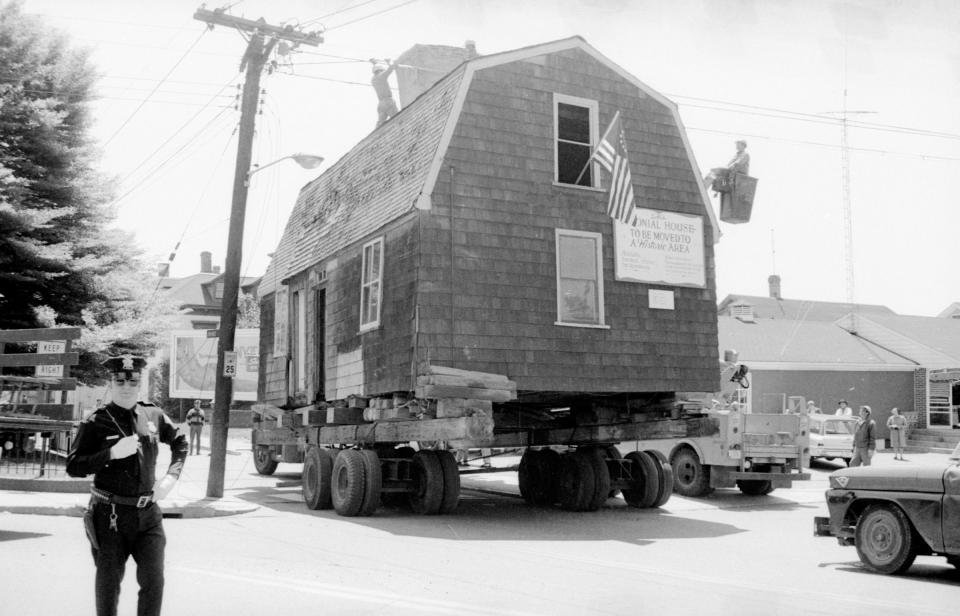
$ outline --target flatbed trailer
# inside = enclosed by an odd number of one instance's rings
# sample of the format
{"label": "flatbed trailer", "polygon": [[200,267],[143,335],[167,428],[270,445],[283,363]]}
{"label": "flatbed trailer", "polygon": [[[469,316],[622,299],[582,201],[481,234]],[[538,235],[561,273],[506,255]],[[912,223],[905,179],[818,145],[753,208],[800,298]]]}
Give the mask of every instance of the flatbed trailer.
{"label": "flatbed trailer", "polygon": [[[456,508],[460,487],[455,450],[482,448],[523,448],[519,471],[520,494],[532,505],[554,505],[573,511],[596,511],[614,491],[621,490],[628,505],[642,508],[663,506],[673,491],[674,475],[668,460],[654,448],[634,450],[621,457],[617,442],[664,438],[699,438],[717,434],[721,427],[715,417],[681,415],[673,398],[665,395],[652,399],[584,395],[563,405],[518,402],[507,379],[491,383],[489,375],[444,369],[445,376],[462,379],[476,386],[483,377],[487,387],[444,385],[442,389],[418,388],[417,394],[466,393],[475,397],[364,398],[357,396],[340,402],[349,406],[313,405],[287,410],[263,404],[257,405],[252,440],[256,467],[262,474],[271,474],[279,462],[303,462],[302,488],[305,501],[311,509],[333,508],[343,516],[371,515],[382,502],[408,504],[416,514],[450,513]],[[341,424],[359,416],[362,421]]]}

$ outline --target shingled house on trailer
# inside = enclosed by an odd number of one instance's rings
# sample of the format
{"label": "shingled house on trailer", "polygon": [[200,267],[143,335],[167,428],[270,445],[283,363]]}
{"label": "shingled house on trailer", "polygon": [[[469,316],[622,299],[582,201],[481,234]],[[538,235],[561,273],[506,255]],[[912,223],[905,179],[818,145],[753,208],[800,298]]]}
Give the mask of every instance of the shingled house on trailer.
{"label": "shingled house on trailer", "polygon": [[[675,105],[599,53],[579,36],[461,62],[302,190],[259,289],[262,302],[260,400],[280,407],[415,390],[419,367],[428,364],[505,375],[516,383],[518,403],[559,405],[575,396],[717,390],[718,386],[717,326],[713,246],[720,234]],[[608,177],[593,161],[577,179],[604,130],[619,109],[641,226],[622,225],[606,214]]]}

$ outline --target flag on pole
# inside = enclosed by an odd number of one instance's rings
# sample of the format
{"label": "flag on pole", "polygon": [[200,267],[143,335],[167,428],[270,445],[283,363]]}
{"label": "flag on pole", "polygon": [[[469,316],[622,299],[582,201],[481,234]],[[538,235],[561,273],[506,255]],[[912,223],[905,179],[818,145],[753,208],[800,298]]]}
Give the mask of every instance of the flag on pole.
{"label": "flag on pole", "polygon": [[611,175],[611,184],[607,212],[611,217],[626,224],[633,224],[635,201],[624,133],[620,121],[620,114],[618,110],[597,146],[592,158],[597,160]]}

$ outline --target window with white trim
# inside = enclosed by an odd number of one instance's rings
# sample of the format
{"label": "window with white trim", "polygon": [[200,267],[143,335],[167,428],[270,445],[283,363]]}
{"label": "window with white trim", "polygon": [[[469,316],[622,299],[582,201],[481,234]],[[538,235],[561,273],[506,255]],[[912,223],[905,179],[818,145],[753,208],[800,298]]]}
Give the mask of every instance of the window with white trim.
{"label": "window with white trim", "polygon": [[382,291],[383,253],[383,238],[379,238],[368,243],[363,246],[362,263],[360,331],[378,327],[380,323]]}
{"label": "window with white trim", "polygon": [[557,183],[590,187],[594,187],[594,165],[588,163],[593,145],[597,141],[598,105],[596,101],[554,93],[555,161],[555,178]]}
{"label": "window with white trim", "polygon": [[602,235],[596,233],[556,229],[557,288],[557,301],[558,323],[567,325],[604,326],[602,254]]}

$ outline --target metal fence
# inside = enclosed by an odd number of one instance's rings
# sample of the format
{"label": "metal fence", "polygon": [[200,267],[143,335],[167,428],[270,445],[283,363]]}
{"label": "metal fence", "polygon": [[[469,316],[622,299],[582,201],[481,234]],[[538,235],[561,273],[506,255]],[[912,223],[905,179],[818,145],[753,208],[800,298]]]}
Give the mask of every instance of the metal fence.
{"label": "metal fence", "polygon": [[67,430],[36,432],[12,428],[2,428],[0,432],[0,476],[5,477],[30,478],[66,478],[66,460],[74,434],[72,429]]}

